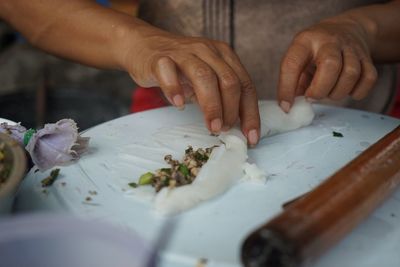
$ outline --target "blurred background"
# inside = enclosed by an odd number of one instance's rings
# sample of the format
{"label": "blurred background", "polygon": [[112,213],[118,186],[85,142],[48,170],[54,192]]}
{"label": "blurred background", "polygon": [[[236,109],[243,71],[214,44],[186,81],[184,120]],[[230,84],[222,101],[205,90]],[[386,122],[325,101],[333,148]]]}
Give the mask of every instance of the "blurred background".
{"label": "blurred background", "polygon": [[[72,118],[77,122],[79,127],[83,130],[100,123],[129,113],[132,95],[135,85],[127,73],[121,71],[101,70],[85,66],[66,60],[55,57],[33,47],[20,35],[4,22],[0,20],[0,117],[19,122],[28,128],[40,127],[47,122],[54,122],[62,118]],[[133,16],[137,15],[138,1],[132,0],[103,0],[97,2]]]}
{"label": "blurred background", "polygon": [[[49,55],[33,47],[20,35],[0,19],[0,117],[19,122],[28,128],[37,128],[48,122],[55,122],[62,118],[73,118],[77,123],[81,130],[130,113],[166,105],[165,100],[161,99],[158,89],[142,89],[135,90],[136,86],[128,74],[120,71],[101,70],[85,66]],[[137,17],[139,6],[139,0],[96,0],[100,4]],[[397,99],[388,114],[400,118],[400,95],[398,92]],[[400,92],[400,85],[396,91]],[[132,99],[135,99],[135,106]]]}

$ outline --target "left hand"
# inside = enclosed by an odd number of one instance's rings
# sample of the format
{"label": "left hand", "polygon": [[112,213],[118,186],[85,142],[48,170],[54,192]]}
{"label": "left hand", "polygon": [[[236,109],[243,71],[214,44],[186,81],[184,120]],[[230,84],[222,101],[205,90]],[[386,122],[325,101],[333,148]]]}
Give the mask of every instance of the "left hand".
{"label": "left hand", "polygon": [[297,34],[287,51],[282,61],[280,72],[278,94],[279,101],[281,108],[288,113],[296,95],[304,95],[311,99],[319,100],[325,98],[329,98],[333,100],[340,100],[350,95],[354,99],[359,100],[367,96],[377,79],[377,72],[372,62],[370,50],[370,41],[365,29],[350,19],[338,17],[323,21]]}

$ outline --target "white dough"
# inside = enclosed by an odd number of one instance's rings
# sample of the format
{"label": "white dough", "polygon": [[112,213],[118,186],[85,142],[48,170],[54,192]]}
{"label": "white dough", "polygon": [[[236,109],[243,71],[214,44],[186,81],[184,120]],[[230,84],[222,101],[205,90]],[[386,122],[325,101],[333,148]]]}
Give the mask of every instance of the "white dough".
{"label": "white dough", "polygon": [[201,169],[198,175],[192,184],[187,185],[171,189],[167,188],[163,188],[156,196],[154,202],[154,207],[159,213],[167,215],[175,214],[188,209],[203,201],[214,197],[221,194],[231,187],[234,183],[240,179],[242,175],[242,165],[246,162],[247,156],[247,146],[243,140],[234,135],[224,135],[223,139],[224,145],[214,148],[207,163]]}
{"label": "white dough", "polygon": [[257,183],[261,183],[265,182],[266,178],[266,173],[255,164],[253,162],[253,164],[246,162],[243,165],[243,169],[244,175],[242,178],[243,181],[253,182]]}
{"label": "white dough", "polygon": [[296,97],[295,101],[289,113],[286,113],[281,109],[276,101],[266,101],[260,102],[259,109],[260,107],[261,127],[261,138],[293,130],[309,125],[312,121],[314,117],[314,112],[310,103],[303,97]]}
{"label": "white dough", "polygon": [[[259,180],[265,180],[265,173],[254,164],[247,164],[247,141],[239,129],[235,128],[225,133],[223,133],[218,137],[221,143],[219,147],[214,148],[207,163],[203,166],[194,182],[191,184],[174,188],[164,188],[154,196],[154,207],[157,212],[166,215],[170,215],[178,213],[193,207],[204,201],[220,195],[226,191],[243,176],[244,168],[248,175]],[[262,129],[261,138],[268,136],[293,130],[310,124],[314,117],[314,113],[310,103],[309,103],[302,97],[297,97],[291,111],[287,114],[281,110],[276,101],[265,101],[260,103],[260,112]]]}

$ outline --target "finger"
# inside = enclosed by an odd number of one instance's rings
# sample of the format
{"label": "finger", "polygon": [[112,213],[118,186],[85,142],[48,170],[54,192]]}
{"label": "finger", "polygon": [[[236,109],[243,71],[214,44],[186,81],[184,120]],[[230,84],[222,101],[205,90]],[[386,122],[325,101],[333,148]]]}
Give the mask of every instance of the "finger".
{"label": "finger", "polygon": [[183,91],[179,81],[176,66],[172,59],[168,57],[161,57],[157,62],[154,68],[154,72],[156,77],[163,92],[166,97],[170,102],[172,104],[178,108],[183,109],[185,104],[184,100]]}
{"label": "finger", "polygon": [[378,77],[377,71],[370,59],[362,59],[361,62],[361,76],[352,93],[351,94],[354,100],[360,100],[366,97],[374,85]]}
{"label": "finger", "polygon": [[213,69],[217,76],[218,80],[221,99],[222,104],[223,108],[223,123],[224,121],[223,129],[225,131],[231,128],[235,124],[238,119],[239,113],[239,108],[241,93],[240,86],[240,82],[238,77],[233,69],[218,55],[214,53],[204,53],[201,58],[203,60]]}
{"label": "finger", "polygon": [[316,63],[316,71],[310,86],[307,90],[305,95],[310,98],[315,99],[322,99],[328,96],[336,84],[340,74],[342,67],[342,52],[334,45],[326,45],[321,47],[317,53],[315,61]]}
{"label": "finger", "polygon": [[361,66],[359,57],[355,53],[349,49],[343,49],[343,66],[338,81],[335,86],[331,92],[329,96],[332,100],[340,100],[348,96],[352,92],[360,77],[361,71]]}
{"label": "finger", "polygon": [[304,71],[300,76],[300,77],[296,91],[296,94],[294,95],[299,96],[304,95],[305,92],[308,87],[309,87],[312,80],[312,74],[307,71]]}
{"label": "finger", "polygon": [[204,115],[207,127],[211,132],[216,133],[220,132],[223,124],[222,115],[222,107],[219,89],[218,86],[218,81],[216,75],[210,66],[196,56],[189,56],[191,57],[179,58],[174,59],[181,71],[188,79],[193,87],[199,105]]}
{"label": "finger", "polygon": [[289,112],[290,109],[295,97],[301,75],[312,58],[312,54],[310,49],[306,46],[302,44],[297,43],[293,43],[289,48],[286,53],[281,63],[280,69],[278,91],[278,100],[282,109],[286,112]]}
{"label": "finger", "polygon": [[183,73],[178,69],[178,77],[180,85],[182,89],[185,101],[186,102],[193,102],[192,99],[195,98],[195,92],[193,91],[193,87],[191,83]]}
{"label": "finger", "polygon": [[239,115],[241,124],[241,128],[243,133],[246,137],[248,141],[249,145],[253,146],[257,144],[260,136],[260,117],[258,105],[258,101],[256,89],[249,75],[240,61],[239,57],[225,44],[221,44],[217,47],[220,52],[222,57],[225,61],[234,71],[239,79],[240,84],[240,88]]}

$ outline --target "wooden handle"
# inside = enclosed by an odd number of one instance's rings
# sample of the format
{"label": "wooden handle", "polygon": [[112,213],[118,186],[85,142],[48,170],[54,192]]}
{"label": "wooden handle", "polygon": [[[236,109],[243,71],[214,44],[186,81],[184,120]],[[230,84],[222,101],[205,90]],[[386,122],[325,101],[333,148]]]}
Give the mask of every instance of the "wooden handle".
{"label": "wooden handle", "polygon": [[365,151],[306,195],[288,206],[284,211],[251,234],[245,241],[242,247],[242,261],[244,265],[253,267],[257,266],[286,267],[299,266],[314,260],[348,233],[365,218],[395,190],[400,183],[400,125]]}

